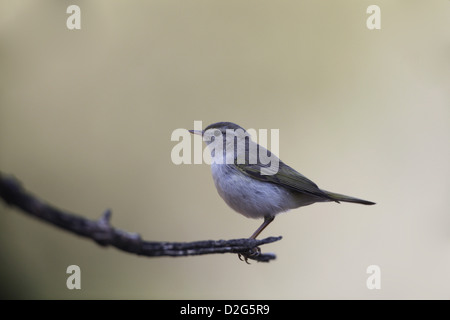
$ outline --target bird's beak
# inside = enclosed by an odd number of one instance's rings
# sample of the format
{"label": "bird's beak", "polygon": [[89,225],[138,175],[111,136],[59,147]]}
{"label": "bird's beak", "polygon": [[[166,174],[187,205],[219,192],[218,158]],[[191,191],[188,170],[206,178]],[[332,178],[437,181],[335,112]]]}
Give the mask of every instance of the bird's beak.
{"label": "bird's beak", "polygon": [[204,132],[203,130],[188,130],[190,133],[198,135],[203,136]]}

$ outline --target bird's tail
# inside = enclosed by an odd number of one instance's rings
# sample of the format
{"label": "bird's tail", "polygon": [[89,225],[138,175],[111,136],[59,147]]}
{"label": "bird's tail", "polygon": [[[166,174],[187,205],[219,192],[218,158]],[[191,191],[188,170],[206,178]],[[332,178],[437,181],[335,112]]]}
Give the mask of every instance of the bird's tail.
{"label": "bird's tail", "polygon": [[375,203],[370,201],[359,199],[357,198],[344,195],[323,190],[321,190],[331,198],[338,202],[343,201],[341,202],[346,202],[362,204],[367,205],[374,205]]}

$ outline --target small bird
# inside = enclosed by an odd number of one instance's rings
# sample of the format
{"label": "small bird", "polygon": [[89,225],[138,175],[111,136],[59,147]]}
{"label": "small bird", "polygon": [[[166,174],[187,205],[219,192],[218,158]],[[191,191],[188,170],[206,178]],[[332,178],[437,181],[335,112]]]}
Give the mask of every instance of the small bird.
{"label": "small bird", "polygon": [[[238,125],[230,122],[218,122],[208,126],[203,130],[188,130],[193,134],[201,135],[211,151],[211,169],[215,186],[219,194],[230,207],[239,213],[249,218],[263,218],[264,222],[260,226],[249,238],[254,239],[272,222],[277,214],[296,208],[309,205],[318,202],[347,202],[373,206],[374,202],[364,200],[320,189],[315,183],[284,163],[268,150],[253,141],[247,131]],[[261,160],[262,154],[271,160],[270,164]],[[259,254],[259,250],[253,254]],[[244,257],[246,262],[248,257]]]}

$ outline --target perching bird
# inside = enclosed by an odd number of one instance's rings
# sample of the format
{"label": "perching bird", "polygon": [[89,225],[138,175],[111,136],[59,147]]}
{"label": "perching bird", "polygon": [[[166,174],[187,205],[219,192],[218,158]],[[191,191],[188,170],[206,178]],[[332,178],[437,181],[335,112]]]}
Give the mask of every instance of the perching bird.
{"label": "perching bird", "polygon": [[[211,167],[213,179],[218,192],[225,202],[234,210],[249,218],[264,218],[264,223],[249,237],[254,239],[272,222],[277,214],[296,208],[309,205],[318,202],[348,202],[369,205],[376,203],[320,189],[315,183],[284,163],[268,150],[251,140],[250,136],[242,127],[230,122],[219,122],[209,125],[203,130],[189,130],[191,133],[201,135],[211,151],[212,162]],[[266,160],[270,158],[270,163]]]}

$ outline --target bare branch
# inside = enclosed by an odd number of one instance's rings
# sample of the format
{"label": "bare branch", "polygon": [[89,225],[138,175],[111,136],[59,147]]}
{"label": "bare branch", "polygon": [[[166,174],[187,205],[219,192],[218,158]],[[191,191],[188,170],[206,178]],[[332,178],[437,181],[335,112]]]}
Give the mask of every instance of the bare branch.
{"label": "bare branch", "polygon": [[3,176],[0,172],[0,197],[9,205],[19,208],[25,213],[54,225],[62,229],[93,240],[103,246],[112,246],[123,251],[139,255],[151,257],[164,256],[170,256],[174,257],[220,253],[234,253],[241,254],[245,257],[261,262],[267,262],[276,258],[274,254],[268,253],[262,253],[255,255],[255,249],[261,245],[278,241],[282,237],[269,237],[261,240],[251,239],[211,240],[188,242],[159,242],[142,240],[139,234],[125,231],[115,228],[110,224],[111,214],[110,210],[105,211],[99,220],[90,220],[75,214],[53,207],[26,191],[15,178]]}

